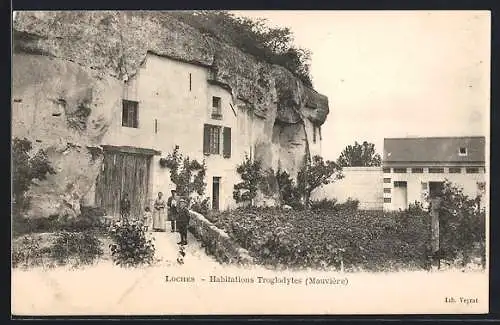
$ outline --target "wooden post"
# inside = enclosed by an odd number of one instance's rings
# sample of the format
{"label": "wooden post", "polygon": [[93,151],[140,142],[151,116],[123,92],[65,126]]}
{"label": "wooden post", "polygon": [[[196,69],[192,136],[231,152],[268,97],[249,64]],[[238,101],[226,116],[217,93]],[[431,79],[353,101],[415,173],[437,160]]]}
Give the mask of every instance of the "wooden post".
{"label": "wooden post", "polygon": [[431,207],[430,211],[431,221],[431,250],[432,262],[431,267],[437,262],[437,268],[440,269],[440,236],[439,211],[440,203],[441,203],[439,198],[432,198],[431,201]]}

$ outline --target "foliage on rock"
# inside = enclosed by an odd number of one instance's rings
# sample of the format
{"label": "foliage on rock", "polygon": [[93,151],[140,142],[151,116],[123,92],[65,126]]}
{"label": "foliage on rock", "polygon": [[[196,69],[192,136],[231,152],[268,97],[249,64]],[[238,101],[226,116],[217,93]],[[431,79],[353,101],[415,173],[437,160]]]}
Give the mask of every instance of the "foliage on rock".
{"label": "foliage on rock", "polygon": [[32,144],[29,140],[25,139],[14,138],[12,142],[12,183],[13,205],[12,203],[14,217],[18,217],[29,207],[29,198],[26,194],[35,179],[44,180],[47,178],[47,174],[55,174],[56,172],[48,159],[46,152],[42,149],[38,150],[34,155],[32,151]]}
{"label": "foliage on rock", "polygon": [[238,17],[228,11],[216,10],[210,11],[201,11],[189,12],[185,11],[171,12],[168,14],[195,28],[202,32],[222,41],[231,44],[244,51],[260,59],[272,64],[276,64],[286,68],[300,79],[306,86],[312,86],[309,63],[311,58],[311,51],[293,46],[293,34],[288,27],[269,27],[266,19],[252,19],[245,17]]}
{"label": "foliage on rock", "polygon": [[237,203],[246,202],[250,202],[253,206],[253,201],[257,194],[258,190],[263,178],[262,171],[262,163],[258,160],[252,160],[246,154],[244,161],[239,165],[238,165],[236,170],[242,180],[242,181],[234,185],[233,197]]}
{"label": "foliage on rock", "polygon": [[190,209],[203,215],[207,217],[209,213],[210,209],[210,198],[204,198],[196,197],[191,199],[190,204]]}
{"label": "foliage on rock", "polygon": [[366,141],[360,144],[356,141],[354,145],[348,145],[341,153],[337,160],[337,164],[341,167],[372,167],[381,166],[381,158],[379,154],[375,150],[375,145]]}
{"label": "foliage on rock", "polygon": [[114,243],[110,245],[112,258],[115,264],[121,266],[125,267],[143,265],[149,265],[154,262],[155,246],[153,242],[154,238],[147,238],[146,234],[140,224],[116,222],[111,228],[110,235]]}

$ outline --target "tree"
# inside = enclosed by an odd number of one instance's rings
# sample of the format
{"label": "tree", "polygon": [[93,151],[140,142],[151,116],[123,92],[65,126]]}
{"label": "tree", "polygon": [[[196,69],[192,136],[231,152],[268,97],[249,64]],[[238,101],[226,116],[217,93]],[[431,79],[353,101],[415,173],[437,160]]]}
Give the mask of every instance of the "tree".
{"label": "tree", "polygon": [[250,202],[250,205],[253,205],[253,199],[256,197],[259,185],[261,184],[263,178],[261,162],[258,160],[252,160],[245,154],[245,158],[242,164],[238,165],[236,170],[238,174],[240,174],[242,181],[234,185],[233,197],[237,203],[246,202]]}
{"label": "tree", "polygon": [[280,203],[285,204],[292,207],[297,207],[300,202],[300,194],[293,180],[289,174],[285,171],[278,169],[275,175],[277,182],[279,191]]}
{"label": "tree", "polygon": [[343,178],[342,169],[337,163],[327,160],[325,162],[321,156],[316,155],[312,157],[311,163],[306,162],[299,172],[297,178],[297,188],[301,195],[306,208],[310,208],[310,197],[312,192],[317,188]]}
{"label": "tree", "polygon": [[189,198],[195,193],[200,196],[204,195],[206,188],[205,178],[206,170],[205,162],[200,163],[196,160],[184,156],[180,153],[179,146],[175,146],[173,152],[168,154],[166,158],[160,159],[160,164],[162,167],[170,169],[170,179],[176,186],[176,190],[179,195]]}
{"label": "tree", "polygon": [[13,210],[14,216],[20,216],[21,212],[27,208],[29,203],[29,197],[26,197],[26,193],[29,189],[34,179],[43,180],[47,179],[47,174],[55,174],[56,172],[48,159],[46,152],[42,149],[38,150],[34,156],[29,156],[33,146],[30,141],[26,139],[13,138],[12,147],[12,174],[13,178],[12,182]]}
{"label": "tree", "polygon": [[475,243],[479,243],[482,250],[482,258],[485,259],[485,237],[486,233],[485,216],[485,209],[480,207],[480,196],[472,198],[465,195],[462,188],[448,181],[445,181],[442,192],[440,196],[441,202],[439,206],[440,236],[440,245],[446,258],[455,259],[460,253],[463,257],[462,261],[464,265],[468,262],[468,257],[469,251],[473,248]]}
{"label": "tree", "polygon": [[354,146],[349,145],[343,150],[341,154],[337,160],[337,164],[341,167],[370,167],[381,166],[381,158],[379,154],[375,152],[375,144],[365,141],[361,144],[355,142]]}

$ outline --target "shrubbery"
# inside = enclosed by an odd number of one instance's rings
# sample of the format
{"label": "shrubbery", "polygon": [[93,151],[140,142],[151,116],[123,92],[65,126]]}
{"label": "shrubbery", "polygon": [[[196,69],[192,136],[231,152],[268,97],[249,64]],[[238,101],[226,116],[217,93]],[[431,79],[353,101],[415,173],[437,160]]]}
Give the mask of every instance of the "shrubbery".
{"label": "shrubbery", "polygon": [[385,214],[381,211],[355,211],[355,200],[333,211],[282,211],[270,208],[244,209],[219,214],[216,223],[219,228],[223,229],[244,248],[248,250],[258,263],[270,266],[286,266],[294,268],[313,268],[340,267],[341,260],[346,269],[386,270],[396,267],[425,267],[429,232],[427,216],[423,215],[419,217],[406,215],[405,213],[393,213]]}
{"label": "shrubbery", "polygon": [[61,265],[71,265],[75,267],[92,264],[104,253],[102,247],[100,240],[91,232],[72,233],[68,232],[59,232],[46,237],[51,241],[44,244],[40,235],[25,235],[17,245],[13,245],[12,258],[12,267],[18,267],[48,266]]}
{"label": "shrubbery", "polygon": [[112,259],[116,265],[125,266],[136,266],[146,264],[151,264],[154,262],[155,246],[153,242],[153,238],[147,238],[145,233],[140,225],[132,223],[124,223],[118,222],[112,226],[110,233],[112,239],[114,243],[110,245]]}
{"label": "shrubbery", "polygon": [[70,264],[74,266],[87,265],[92,264],[104,253],[99,239],[91,232],[59,232],[56,236],[54,241],[50,249],[50,257],[59,265]]}

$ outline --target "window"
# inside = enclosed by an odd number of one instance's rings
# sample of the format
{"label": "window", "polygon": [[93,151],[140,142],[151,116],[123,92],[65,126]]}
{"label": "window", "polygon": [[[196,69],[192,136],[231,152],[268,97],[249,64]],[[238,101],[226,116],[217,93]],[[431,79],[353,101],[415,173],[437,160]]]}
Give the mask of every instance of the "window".
{"label": "window", "polygon": [[391,178],[384,178],[383,181],[385,183],[391,183]]}
{"label": "window", "polygon": [[391,192],[391,188],[384,188],[383,191],[385,193],[390,194]]}
{"label": "window", "polygon": [[391,172],[391,168],[383,168],[383,173],[390,173]]}
{"label": "window", "polygon": [[122,100],[122,126],[125,127],[138,128],[138,102],[126,100]]}
{"label": "window", "polygon": [[428,187],[428,183],[426,182],[421,182],[421,190],[423,191],[427,191]]}
{"label": "window", "polygon": [[384,203],[391,203],[391,198],[384,198]]}
{"label": "window", "polygon": [[471,168],[466,168],[466,173],[471,174],[479,173],[479,168],[475,167],[469,167]]}
{"label": "window", "polygon": [[394,181],[394,187],[407,187],[407,182],[405,181]]}
{"label": "window", "polygon": [[221,102],[221,98],[219,97],[214,97],[216,96],[212,97],[212,118],[215,119],[222,119]]}
{"label": "window", "polygon": [[459,167],[450,167],[449,169],[449,173],[461,173],[461,168]]}
{"label": "window", "polygon": [[429,168],[429,173],[444,173],[444,168]]}
{"label": "window", "polygon": [[463,147],[460,147],[459,150],[459,156],[466,156],[467,154],[467,148]]}
{"label": "window", "polygon": [[316,143],[316,128],[317,127],[313,126],[313,143]]}
{"label": "window", "polygon": [[407,171],[407,169],[405,168],[394,168],[393,171],[395,173],[406,173]]}
{"label": "window", "polygon": [[203,150],[204,148],[204,154],[219,154],[220,152],[220,127],[218,126],[211,125],[205,124],[204,127],[204,145]]}
{"label": "window", "polygon": [[[222,147],[222,154],[224,158],[231,158],[231,128],[227,127],[223,127],[214,125],[205,124],[204,128],[203,151],[205,155],[216,154],[221,154],[221,145]],[[220,143],[222,139],[222,144]]]}
{"label": "window", "polygon": [[189,73],[189,91],[193,90],[192,89],[192,75],[193,74]]}
{"label": "window", "polygon": [[423,168],[412,168],[411,171],[413,173],[423,173]]}

